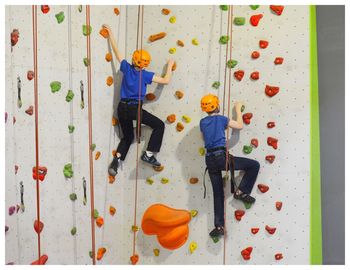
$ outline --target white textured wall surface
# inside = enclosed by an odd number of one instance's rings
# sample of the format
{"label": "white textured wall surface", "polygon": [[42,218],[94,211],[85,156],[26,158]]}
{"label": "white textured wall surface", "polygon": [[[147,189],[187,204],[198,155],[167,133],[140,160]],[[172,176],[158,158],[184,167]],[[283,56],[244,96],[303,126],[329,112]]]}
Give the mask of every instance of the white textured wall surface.
{"label": "white textured wall surface", "polygon": [[[309,264],[309,258],[309,55],[309,6],[286,6],[281,16],[274,15],[266,5],[254,11],[248,6],[234,6],[234,16],[247,18],[245,26],[233,26],[233,57],[239,62],[234,71],[241,69],[246,72],[242,81],[232,80],[231,100],[242,100],[248,112],[254,113],[252,123],[239,132],[234,131],[231,137],[231,152],[238,156],[245,156],[241,149],[253,138],[259,138],[259,147],[247,156],[260,161],[261,167],[257,182],[269,185],[270,190],[262,195],[255,185],[252,194],[258,200],[239,222],[234,219],[234,210],[244,208],[242,203],[234,200],[227,189],[226,209],[227,221],[226,264]],[[181,133],[176,131],[176,123],[166,125],[162,150],[157,156],[166,168],[158,173],[140,162],[137,216],[139,226],[144,212],[151,204],[162,203],[178,209],[198,209],[198,214],[190,223],[189,240],[180,248],[171,252],[161,247],[154,236],[147,236],[140,230],[137,235],[136,251],[140,256],[139,264],[221,264],[223,260],[223,240],[216,244],[207,236],[213,225],[213,199],[210,181],[207,175],[207,198],[203,199],[202,177],[205,166],[203,157],[199,155],[198,149],[203,146],[198,125],[204,115],[199,108],[199,99],[208,92],[217,93],[222,101],[226,47],[217,42],[221,35],[226,35],[227,12],[220,10],[218,6],[170,6],[171,14],[167,16],[161,14],[162,6],[146,6],[144,18],[144,46],[152,55],[151,71],[161,74],[167,59],[173,56],[178,66],[169,85],[160,87],[155,84],[148,87],[148,92],[155,92],[157,99],[144,105],[145,109],[164,120],[173,112],[181,123],[182,114],[192,118]],[[48,264],[90,264],[91,237],[89,204],[90,200],[88,184],[88,205],[83,205],[83,176],[89,182],[87,86],[86,68],[82,61],[86,54],[86,38],[82,33],[82,26],[85,22],[85,6],[81,14],[76,6],[52,6],[49,14],[38,13],[39,121],[40,164],[48,167],[48,174],[40,186],[41,218],[45,225],[41,234],[42,252],[49,255]],[[108,250],[99,264],[128,264],[132,251],[132,236],[131,227],[133,223],[136,144],[132,145],[114,184],[108,184],[107,167],[112,158],[111,152],[118,144],[119,138],[111,123],[113,111],[117,104],[120,78],[118,62],[108,63],[103,58],[110,48],[98,32],[103,23],[111,24],[121,51],[129,60],[136,44],[137,6],[119,6],[120,16],[115,16],[112,6],[91,6],[91,24],[93,138],[97,151],[101,151],[101,157],[94,162],[95,207],[106,222],[102,228],[96,227],[96,249],[103,246]],[[26,72],[33,69],[31,6],[6,6],[6,38],[14,28],[20,29],[20,40],[11,53],[10,41],[6,39],[6,110],[8,117],[6,128],[6,223],[9,227],[6,237],[6,263],[28,264],[37,258],[37,238],[33,228],[36,212],[35,182],[30,172],[35,164],[34,116],[26,115],[25,110],[34,103],[33,82],[26,79]],[[20,203],[19,182],[24,182],[24,198],[26,210],[9,216],[7,208]],[[280,93],[270,99],[264,94],[265,84],[280,86]],[[66,179],[62,172],[64,164],[73,162],[74,174],[73,179]],[[22,108],[17,108],[17,75],[22,79]],[[147,42],[148,36],[162,31],[168,33],[165,38],[151,44]],[[239,251],[249,246],[254,247],[251,260],[244,262]],[[249,22],[250,16],[259,13],[264,15],[258,27],[252,27]],[[150,133],[148,127],[143,127],[140,149],[145,149]],[[280,139],[277,151],[265,143],[268,135]],[[80,79],[85,83],[85,109],[80,108]],[[59,92],[51,93],[50,81],[60,81],[63,85]],[[53,15],[64,10],[65,20],[59,25]],[[71,104],[64,100],[69,88],[76,94]],[[198,244],[197,250],[191,255],[187,247],[192,240]],[[267,154],[276,154],[276,160],[272,165],[264,161]],[[275,235],[269,235],[265,230],[265,225],[278,227]],[[267,49],[260,49],[258,45],[260,38],[270,41]],[[260,80],[252,81],[249,77],[252,71],[260,71]],[[115,86],[108,87],[105,82],[109,75],[114,76]],[[182,90],[185,96],[180,101],[174,96],[175,90]],[[255,50],[260,51],[260,59],[253,60],[249,55]],[[284,57],[284,63],[277,66],[273,63],[276,56]],[[188,184],[189,177],[198,177],[201,181],[195,185]],[[266,124],[269,120],[277,122],[275,129],[267,129]],[[284,201],[281,212],[275,209],[275,201]],[[210,87],[214,81],[222,82],[219,91]],[[284,260],[276,261],[273,254],[283,252]],[[68,133],[68,125],[72,122],[76,128],[72,135]],[[77,201],[73,202],[68,197],[73,191],[78,195]],[[118,210],[113,217],[108,211],[110,204]],[[148,176],[155,180],[154,185],[148,185],[145,180]],[[259,233],[254,235],[249,231],[253,227],[260,227]],[[168,23],[171,15],[177,16],[176,24]],[[177,39],[184,40],[184,48],[176,46]],[[153,255],[153,248],[160,248],[159,258]],[[75,224],[77,228],[76,237],[69,233]],[[174,55],[167,53],[172,46],[178,49]],[[199,46],[191,45],[192,38],[198,38]],[[162,177],[170,178],[168,184],[160,183]],[[18,174],[14,173],[14,164],[19,166]],[[12,124],[12,117],[16,117],[16,123]]]}

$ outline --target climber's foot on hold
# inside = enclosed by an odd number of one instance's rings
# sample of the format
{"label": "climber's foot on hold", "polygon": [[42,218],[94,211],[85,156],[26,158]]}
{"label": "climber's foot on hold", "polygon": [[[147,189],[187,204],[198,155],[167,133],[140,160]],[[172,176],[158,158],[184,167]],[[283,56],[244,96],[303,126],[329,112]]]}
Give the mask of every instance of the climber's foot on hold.
{"label": "climber's foot on hold", "polygon": [[141,159],[141,160],[155,167],[160,167],[161,165],[154,156],[152,153],[151,155],[146,153],[146,151],[142,154]]}
{"label": "climber's foot on hold", "polygon": [[224,227],[216,227],[209,233],[210,237],[214,238],[212,237],[219,237],[224,235]]}
{"label": "climber's foot on hold", "polygon": [[109,175],[114,176],[116,176],[118,172],[118,169],[120,158],[116,156],[113,159],[113,160],[110,165],[108,171]]}
{"label": "climber's foot on hold", "polygon": [[254,197],[250,196],[250,195],[243,192],[239,190],[234,193],[234,198],[242,201],[245,203],[252,204],[256,201]]}

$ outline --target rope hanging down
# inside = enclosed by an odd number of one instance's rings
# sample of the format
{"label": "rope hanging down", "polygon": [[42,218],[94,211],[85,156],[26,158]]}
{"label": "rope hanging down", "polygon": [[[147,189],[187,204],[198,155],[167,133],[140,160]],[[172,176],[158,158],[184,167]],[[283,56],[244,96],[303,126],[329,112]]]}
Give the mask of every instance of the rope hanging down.
{"label": "rope hanging down", "polygon": [[[94,266],[96,263],[95,240],[95,234],[94,211],[94,188],[93,165],[93,160],[92,137],[92,107],[91,100],[92,102],[91,89],[91,50],[90,33],[87,37],[87,57],[89,61],[89,64],[87,68],[88,92],[88,107],[89,141],[89,156],[90,178],[90,202],[91,210],[90,208],[91,220],[91,229],[92,251],[92,260]],[[90,7],[88,4],[86,7],[86,25],[87,29],[90,29]]]}

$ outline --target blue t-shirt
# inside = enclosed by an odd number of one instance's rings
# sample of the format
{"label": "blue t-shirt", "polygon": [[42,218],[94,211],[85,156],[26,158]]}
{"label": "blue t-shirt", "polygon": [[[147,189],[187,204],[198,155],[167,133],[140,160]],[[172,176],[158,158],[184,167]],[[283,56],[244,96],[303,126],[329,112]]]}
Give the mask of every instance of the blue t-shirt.
{"label": "blue t-shirt", "polygon": [[[139,91],[140,71],[136,70],[134,66],[129,64],[125,59],[121,61],[120,69],[123,73],[123,77],[121,85],[121,98],[124,99],[134,99],[138,100],[139,98]],[[146,89],[147,85],[152,83],[152,81],[154,74],[153,72],[149,72],[145,70],[142,70],[141,95],[141,100],[143,100],[146,93]]]}
{"label": "blue t-shirt", "polygon": [[228,124],[228,117],[220,115],[215,115],[211,116],[208,116],[200,120],[200,129],[203,134],[206,149],[210,149],[218,147],[225,147],[226,145],[225,129],[227,128]]}

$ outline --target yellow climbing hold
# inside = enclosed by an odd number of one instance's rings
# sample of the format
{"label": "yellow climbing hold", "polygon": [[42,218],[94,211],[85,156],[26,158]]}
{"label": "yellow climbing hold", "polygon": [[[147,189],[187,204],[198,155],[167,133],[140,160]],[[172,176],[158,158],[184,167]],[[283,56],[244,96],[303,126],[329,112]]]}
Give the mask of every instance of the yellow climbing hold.
{"label": "yellow climbing hold", "polygon": [[167,184],[169,181],[169,179],[167,178],[161,178],[161,183],[163,184]]}
{"label": "yellow climbing hold", "polygon": [[153,249],[153,252],[155,256],[159,256],[160,250],[158,249]]}
{"label": "yellow climbing hold", "polygon": [[189,250],[191,254],[197,249],[197,243],[193,241],[192,241],[189,246]]}
{"label": "yellow climbing hold", "polygon": [[192,217],[193,217],[197,216],[198,212],[197,210],[191,210],[190,212]]}
{"label": "yellow climbing hold", "polygon": [[190,123],[191,122],[191,118],[188,116],[187,115],[183,115],[182,117],[183,119],[186,123]]}
{"label": "yellow climbing hold", "polygon": [[132,225],[132,228],[131,228],[133,232],[137,232],[139,229],[139,227],[135,225]]}
{"label": "yellow climbing hold", "polygon": [[205,148],[204,147],[200,147],[199,150],[199,154],[202,156],[206,155],[205,154]]}
{"label": "yellow climbing hold", "polygon": [[150,185],[151,185],[155,182],[154,181],[153,179],[149,177],[149,178],[146,179],[146,183]]}
{"label": "yellow climbing hold", "polygon": [[173,24],[176,22],[176,17],[175,16],[171,16],[169,19],[169,22]]}
{"label": "yellow climbing hold", "polygon": [[199,41],[195,38],[193,39],[192,40],[192,44],[196,46],[200,45],[199,44]]}
{"label": "yellow climbing hold", "polygon": [[170,54],[174,54],[176,52],[176,48],[170,48],[169,51]]}

